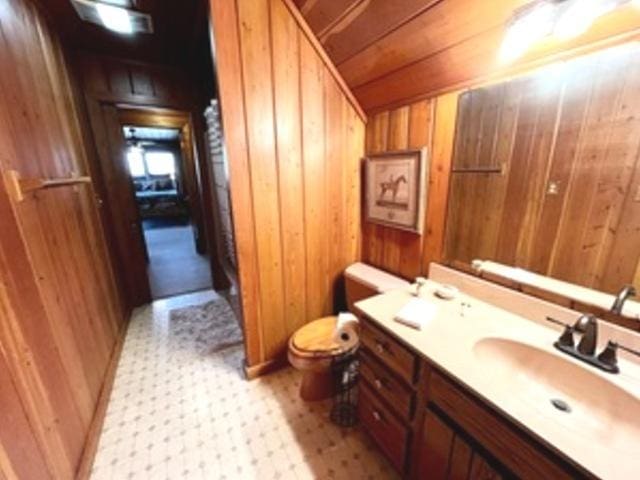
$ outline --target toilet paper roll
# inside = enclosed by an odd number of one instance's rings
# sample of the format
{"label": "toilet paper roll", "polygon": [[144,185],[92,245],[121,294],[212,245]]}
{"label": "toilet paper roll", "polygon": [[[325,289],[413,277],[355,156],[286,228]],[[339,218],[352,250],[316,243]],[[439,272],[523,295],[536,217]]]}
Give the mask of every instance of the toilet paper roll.
{"label": "toilet paper roll", "polygon": [[356,316],[347,312],[339,313],[334,334],[334,341],[340,344],[345,351],[347,351],[353,348],[359,344],[359,322]]}

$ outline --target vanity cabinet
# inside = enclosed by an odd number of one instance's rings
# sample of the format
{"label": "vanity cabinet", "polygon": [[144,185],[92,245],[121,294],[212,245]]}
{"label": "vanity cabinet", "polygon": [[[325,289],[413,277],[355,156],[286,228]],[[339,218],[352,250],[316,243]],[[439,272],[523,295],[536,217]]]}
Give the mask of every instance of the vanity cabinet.
{"label": "vanity cabinet", "polygon": [[528,479],[568,479],[591,478],[563,457],[549,448],[448,376],[382,328],[365,318],[361,318],[361,337],[360,366],[361,378],[358,410],[362,426],[370,435],[403,477],[423,480],[486,479],[521,478]]}
{"label": "vanity cabinet", "polygon": [[360,372],[361,377],[358,406],[359,416],[362,425],[400,473],[408,470],[408,459],[413,439],[420,426],[422,417],[421,412],[417,407],[421,403],[420,372],[420,364],[419,357],[381,329],[368,322],[363,322],[361,331]]}
{"label": "vanity cabinet", "polygon": [[424,426],[418,442],[415,457],[415,477],[420,479],[443,480],[459,480],[476,479],[491,480],[503,478],[500,467],[482,451],[477,448],[473,448],[468,440],[435,411],[428,408],[424,420]]}

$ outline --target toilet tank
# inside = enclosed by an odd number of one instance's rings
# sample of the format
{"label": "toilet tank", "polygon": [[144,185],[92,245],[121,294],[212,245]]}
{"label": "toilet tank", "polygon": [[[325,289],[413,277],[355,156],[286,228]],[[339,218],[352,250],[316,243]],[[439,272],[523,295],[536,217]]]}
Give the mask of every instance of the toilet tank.
{"label": "toilet tank", "polygon": [[358,262],[351,265],[345,270],[345,285],[348,310],[355,313],[354,303],[369,297],[396,289],[403,288],[407,288],[410,284],[408,281],[366,264]]}

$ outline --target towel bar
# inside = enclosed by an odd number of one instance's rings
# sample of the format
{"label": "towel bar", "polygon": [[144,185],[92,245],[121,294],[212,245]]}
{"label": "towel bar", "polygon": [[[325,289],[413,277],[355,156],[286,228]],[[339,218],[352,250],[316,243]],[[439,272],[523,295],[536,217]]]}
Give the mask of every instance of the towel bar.
{"label": "towel bar", "polygon": [[3,173],[5,184],[10,197],[16,202],[20,202],[24,200],[26,194],[40,190],[68,186],[74,186],[84,184],[92,184],[92,179],[88,176],[78,176],[73,173],[69,177],[55,178],[20,178],[19,173],[15,170],[9,170]]}

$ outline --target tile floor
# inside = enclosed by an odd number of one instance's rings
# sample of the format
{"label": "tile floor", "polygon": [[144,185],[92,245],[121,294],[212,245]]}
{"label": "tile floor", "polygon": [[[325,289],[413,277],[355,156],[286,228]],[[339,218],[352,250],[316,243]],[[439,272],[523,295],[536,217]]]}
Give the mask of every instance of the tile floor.
{"label": "tile floor", "polygon": [[243,351],[241,345],[210,355],[199,355],[188,340],[171,334],[168,313],[172,308],[202,303],[218,297],[216,293],[208,291],[158,301],[135,312],[130,325],[117,373],[92,473],[92,480],[149,479],[377,479],[396,478],[389,465],[378,453],[368,439],[356,429],[342,430],[327,421],[328,403],[305,404],[298,398],[299,372],[289,368],[250,382],[244,380],[242,371]]}

